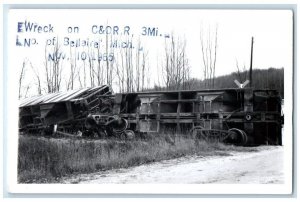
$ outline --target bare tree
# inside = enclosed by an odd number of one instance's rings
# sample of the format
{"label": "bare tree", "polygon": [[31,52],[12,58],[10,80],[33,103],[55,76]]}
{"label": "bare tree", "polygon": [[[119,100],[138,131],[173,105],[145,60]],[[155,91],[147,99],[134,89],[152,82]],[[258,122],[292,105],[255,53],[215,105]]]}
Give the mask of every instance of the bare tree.
{"label": "bare tree", "polygon": [[183,83],[189,78],[189,71],[186,70],[189,69],[188,62],[185,49],[186,47],[186,41],[179,38],[175,42],[174,36],[172,33],[171,40],[172,41],[165,41],[165,56],[163,66],[163,77],[165,85],[167,89],[183,89],[184,87]]}
{"label": "bare tree", "polygon": [[22,87],[24,78],[25,76],[25,70],[26,64],[27,62],[25,58],[22,63],[22,66],[19,78],[19,86],[18,95],[19,99],[22,97],[21,92]]}
{"label": "bare tree", "polygon": [[116,68],[115,72],[117,83],[119,87],[119,92],[135,92],[144,90],[144,89],[148,83],[147,79],[150,76],[146,73],[148,72],[147,63],[148,58],[147,56],[148,52],[144,48],[140,40],[138,38],[135,48],[133,48],[132,43],[132,38],[127,38],[125,47],[119,47],[118,52],[116,55],[117,60],[115,62]]}
{"label": "bare tree", "polygon": [[62,52],[60,52],[60,47],[58,43],[57,42],[54,48],[54,50],[55,56],[56,56],[54,61],[53,62],[53,81],[54,79],[53,86],[53,92],[58,92],[60,89],[62,74],[61,76],[62,71],[61,64],[61,60]]}
{"label": "bare tree", "polygon": [[[110,56],[113,56],[115,54],[113,48],[110,47],[112,43],[113,40],[112,35],[107,35],[106,36],[105,40],[106,38],[105,52],[102,56],[103,61],[105,62],[106,68],[106,81],[107,85],[112,86],[113,80],[114,66],[114,62],[115,60]],[[108,37],[110,36],[110,38]]]}
{"label": "bare tree", "polygon": [[[132,48],[128,46],[122,49],[125,51],[123,56],[125,60],[125,69],[126,75],[125,79],[126,87],[126,92],[133,92],[134,90],[133,83],[134,85],[133,70],[133,57]],[[128,39],[127,42],[128,43],[133,41]]]}
{"label": "bare tree", "polygon": [[43,59],[45,59],[44,63],[45,69],[46,79],[47,87],[47,91],[48,93],[52,92],[52,81],[51,83],[52,73],[51,68],[49,66],[49,57],[48,53],[49,54],[47,50],[47,44],[45,44],[44,54],[45,58]]}
{"label": "bare tree", "polygon": [[61,51],[60,45],[57,41],[56,43],[52,48],[52,50],[48,51],[48,47],[49,46],[45,45],[45,61],[44,63],[46,76],[47,88],[48,93],[58,92],[60,89],[62,77],[62,60],[63,60],[65,56]]}
{"label": "bare tree", "polygon": [[116,66],[116,72],[117,82],[119,87],[119,91],[121,92],[125,92],[125,68],[123,54],[123,50],[120,50],[119,54],[121,55],[117,54],[114,56],[119,59],[120,62],[121,60],[121,64],[120,64],[117,59]]}
{"label": "bare tree", "polygon": [[87,60],[84,60],[83,63],[83,69],[84,73],[83,71],[84,81],[84,87],[88,86],[87,85],[86,72],[87,72],[86,69],[86,62],[85,61]]}
{"label": "bare tree", "polygon": [[136,53],[135,58],[135,81],[136,91],[140,91],[141,79],[141,75],[142,77],[141,73],[140,62],[141,52],[140,48],[141,50],[141,45],[140,38],[137,43]]}
{"label": "bare tree", "polygon": [[140,39],[138,39],[137,43],[136,52],[134,60],[135,64],[134,81],[135,81],[134,90],[138,92],[144,90],[147,83],[147,77],[149,77],[149,74],[147,74],[147,59],[148,52],[142,45]]}
{"label": "bare tree", "polygon": [[88,62],[89,72],[90,82],[90,86],[93,87],[95,86],[95,76],[94,63],[94,59],[93,59],[95,56],[95,54],[93,50],[89,47],[88,50],[88,57],[87,55]]}
{"label": "bare tree", "polygon": [[[27,58],[25,58],[22,63],[22,66],[21,71],[19,77],[19,82],[18,97],[19,99],[24,98],[26,98],[31,88],[31,83],[29,82],[26,83],[24,82],[25,78],[25,73],[30,70],[26,68],[26,66],[29,62]],[[41,92],[41,89],[40,80],[38,77],[38,92]],[[31,61],[30,64],[32,67]],[[34,73],[36,73],[35,71]]]}
{"label": "bare tree", "polygon": [[141,88],[142,92],[146,87],[146,83],[148,87],[148,84],[149,86],[148,81],[149,79],[147,78],[151,77],[148,75],[150,74],[149,69],[149,65],[147,69],[147,61],[148,51],[143,50],[142,58],[141,69]]}
{"label": "bare tree", "polygon": [[[113,58],[110,62],[109,57],[108,55],[107,57],[108,62],[109,60],[109,67],[110,65],[109,70],[109,79],[108,83],[107,81],[108,85],[112,86],[114,78],[114,75],[113,75],[115,67],[115,61]],[[114,51],[111,51],[110,54],[114,55]]]}
{"label": "bare tree", "polygon": [[206,38],[203,33],[203,29],[201,26],[200,33],[200,41],[201,45],[202,59],[204,67],[203,69],[204,83],[206,88],[214,88],[214,84],[216,65],[217,57],[218,37],[218,29],[217,25],[215,31],[213,34],[209,28]]}
{"label": "bare tree", "polygon": [[104,69],[102,61],[102,54],[100,49],[100,45],[97,49],[97,68],[96,72],[97,84],[99,86],[104,84]]}
{"label": "bare tree", "polygon": [[37,91],[38,95],[41,95],[42,93],[42,89],[40,76],[39,71],[34,68],[31,62],[30,61],[30,65],[33,71],[37,81]]}
{"label": "bare tree", "polygon": [[72,48],[70,46],[70,60],[69,58],[70,64],[70,69],[69,76],[66,86],[67,90],[72,90],[74,89],[74,85],[76,76],[76,73],[78,73],[77,68],[77,62],[76,58],[77,50],[76,46],[72,52]]}
{"label": "bare tree", "polygon": [[30,88],[30,86],[28,84],[25,89],[26,89],[25,92],[24,98],[25,97],[26,98],[29,90]]}
{"label": "bare tree", "polygon": [[[110,67],[109,62],[107,57],[105,62],[106,64],[106,81],[109,86],[110,76]],[[106,55],[108,52],[109,47],[109,42],[108,35],[106,35],[105,39],[106,45],[105,44]]]}

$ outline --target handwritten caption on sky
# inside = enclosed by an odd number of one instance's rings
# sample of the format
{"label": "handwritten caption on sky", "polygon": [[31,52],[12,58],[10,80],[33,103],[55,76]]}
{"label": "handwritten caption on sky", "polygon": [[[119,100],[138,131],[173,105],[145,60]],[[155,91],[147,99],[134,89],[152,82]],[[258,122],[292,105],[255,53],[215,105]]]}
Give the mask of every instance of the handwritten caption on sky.
{"label": "handwritten caption on sky", "polygon": [[[114,56],[113,51],[107,52],[107,46],[111,50],[118,48],[120,49],[128,48],[133,49],[138,48],[139,51],[143,51],[143,47],[140,43],[136,46],[133,40],[134,35],[139,37],[164,38],[170,38],[170,34],[161,32],[158,27],[143,26],[139,28],[139,33],[133,33],[131,26],[107,25],[91,25],[88,32],[91,37],[84,37],[80,35],[81,29],[79,26],[66,26],[64,33],[60,30],[56,30],[55,26],[51,23],[47,24],[41,24],[25,20],[17,22],[16,46],[26,48],[36,47],[40,45],[47,46],[56,46],[57,44],[72,48],[92,48],[102,50],[95,59],[98,60],[110,61],[114,60]],[[58,59],[65,59],[69,57],[64,53],[57,54],[49,53],[48,59],[51,60]],[[87,54],[84,50],[80,52],[77,52],[77,58],[84,61],[87,57]],[[29,34],[36,34],[40,35],[47,34],[45,41],[41,41],[40,37],[33,37]],[[62,38],[57,36],[57,34],[65,34]],[[109,40],[107,36],[111,36]]]}

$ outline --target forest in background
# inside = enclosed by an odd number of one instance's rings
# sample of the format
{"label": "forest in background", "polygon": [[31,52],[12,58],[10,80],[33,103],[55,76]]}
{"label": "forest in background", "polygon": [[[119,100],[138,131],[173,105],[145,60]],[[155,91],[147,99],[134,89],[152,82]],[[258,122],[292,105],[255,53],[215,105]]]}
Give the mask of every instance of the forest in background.
{"label": "forest in background", "polygon": [[[207,80],[191,79],[182,84],[179,89],[174,86],[169,87],[169,88],[157,86],[151,89],[146,90],[148,91],[169,90],[193,90],[213,89],[236,88],[238,87],[234,82],[234,80],[238,80],[241,84],[248,79],[249,81],[249,71],[245,71],[241,72],[237,71],[227,75],[221,76],[214,78],[214,87],[211,86],[207,89]],[[252,72],[252,79],[253,79],[252,83],[254,89],[273,89],[277,90],[280,94],[283,99],[284,97],[284,68],[277,69],[275,68],[270,68],[268,69],[254,69]],[[249,85],[245,87],[249,87]]]}

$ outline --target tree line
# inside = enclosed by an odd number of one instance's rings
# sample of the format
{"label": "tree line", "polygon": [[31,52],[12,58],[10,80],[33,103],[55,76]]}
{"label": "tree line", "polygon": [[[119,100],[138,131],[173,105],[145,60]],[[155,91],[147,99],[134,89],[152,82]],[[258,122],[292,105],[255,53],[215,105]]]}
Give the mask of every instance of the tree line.
{"label": "tree line", "polygon": [[[188,56],[186,52],[187,43],[185,38],[177,36],[173,33],[164,42],[164,46],[163,55],[157,63],[157,71],[161,73],[155,84],[150,86],[153,67],[150,68],[148,52],[146,47],[142,47],[140,39],[135,40],[129,37],[126,40],[131,43],[136,43],[135,49],[128,47],[116,49],[111,47],[110,44],[117,39],[110,35],[106,35],[104,48],[88,48],[84,51],[88,54],[86,60],[79,61],[75,58],[79,50],[75,48],[70,48],[69,53],[70,57],[69,60],[62,60],[58,57],[53,57],[53,60],[49,60],[48,54],[57,55],[62,52],[62,47],[58,40],[54,46],[50,47],[45,45],[43,66],[38,68],[33,65],[30,60],[26,58],[22,63],[19,78],[19,99],[25,98],[33,95],[38,95],[70,90],[77,88],[91,87],[103,85],[117,86],[116,92],[132,92],[166,90],[182,90],[236,88],[234,81],[235,79],[242,83],[249,77],[248,72],[244,66],[242,70],[236,63],[236,72],[223,76],[216,77],[215,75],[217,64],[218,36],[218,28],[216,25],[215,29],[209,29],[204,32],[202,28],[199,35],[200,43],[199,56],[202,61],[201,66],[193,68],[201,68],[203,73],[202,80],[191,77]],[[283,97],[284,79],[284,73],[283,68],[280,69],[270,68],[266,70],[256,69],[253,70],[253,87],[257,89],[263,89],[268,88],[278,90]],[[101,56],[101,51],[113,54],[115,59],[111,61],[107,60],[92,60]],[[27,83],[25,78],[30,76],[29,72],[33,73],[34,82]],[[34,92],[29,93],[30,90]]]}
{"label": "tree line", "polygon": [[[21,66],[21,71],[19,77],[19,99],[25,98],[32,95],[38,95],[52,93],[80,88],[91,87],[103,85],[117,86],[116,92],[135,92],[144,91],[150,88],[152,74],[149,63],[148,50],[142,46],[140,39],[134,41],[133,37],[128,37],[126,41],[137,44],[134,49],[130,46],[119,48],[110,47],[113,40],[117,40],[112,36],[106,35],[104,48],[92,48],[88,47],[84,50],[87,54],[86,59],[81,61],[76,58],[80,50],[76,48],[70,48],[69,53],[70,56],[67,61],[58,56],[63,52],[62,47],[58,39],[55,45],[50,47],[45,45],[44,50],[44,59],[42,66],[35,67],[30,60],[25,58]],[[172,34],[169,39],[164,42],[163,56],[161,60],[160,67],[161,71],[159,85],[165,86],[169,89],[173,88],[182,89],[186,83],[190,78],[190,67],[188,63],[188,59],[186,53],[186,40]],[[114,55],[114,61],[94,59],[100,57],[103,51]],[[26,82],[33,74],[34,80],[30,79],[30,83]],[[35,91],[30,95],[29,90]],[[49,61],[49,53],[52,57]]]}
{"label": "tree line", "polygon": [[[284,68],[276,69],[278,68],[271,68],[267,69],[253,69],[252,74],[252,84],[254,89],[273,89],[278,91],[283,98],[284,96]],[[209,89],[214,89],[233,88],[237,88],[237,86],[234,82],[234,80],[238,80],[241,84],[242,83],[248,79],[249,81],[249,71],[244,71],[242,72],[234,72],[230,74],[214,78],[215,82],[214,87]],[[202,89],[208,89],[206,86],[207,81],[203,80],[195,79],[193,79],[188,81],[191,90]],[[249,85],[245,87],[249,87]]]}
{"label": "tree line", "polygon": [[[207,83],[211,82],[207,80],[202,80],[193,78],[187,81],[182,85],[187,88],[183,88],[176,89],[175,87],[170,89],[179,90],[183,89],[186,90],[196,90],[215,89],[238,88],[238,87],[234,82],[234,80],[238,80],[241,84],[248,79],[249,80],[249,71],[244,71],[242,72],[234,72],[228,75],[220,76],[214,78],[214,86],[207,88]],[[252,73],[253,77],[251,78],[253,79],[252,83],[254,89],[270,89],[277,90],[280,94],[283,99],[284,97],[284,68],[271,68],[267,69],[254,69]],[[169,89],[164,86],[157,86],[157,85],[152,88],[146,90],[149,91],[166,91]],[[249,87],[249,83],[248,85],[245,87]]]}

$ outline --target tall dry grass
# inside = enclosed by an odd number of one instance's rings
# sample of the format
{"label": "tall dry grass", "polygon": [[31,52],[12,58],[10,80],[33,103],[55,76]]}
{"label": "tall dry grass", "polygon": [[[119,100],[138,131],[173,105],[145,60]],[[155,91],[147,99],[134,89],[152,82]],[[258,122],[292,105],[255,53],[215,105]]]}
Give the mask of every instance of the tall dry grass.
{"label": "tall dry grass", "polygon": [[194,154],[201,155],[212,155],[216,154],[220,155],[219,151],[225,151],[233,149],[229,146],[226,146],[220,143],[209,143],[196,141],[190,138],[184,137],[180,135],[170,137],[170,135],[160,135],[152,138],[146,141],[142,140],[131,140],[125,141],[109,139],[105,140],[68,139],[59,139],[40,137],[27,136],[19,135],[18,168],[18,179],[19,183],[46,183],[57,182],[60,177],[70,174],[79,173],[87,173],[102,170],[128,167],[161,160],[174,158],[182,156]]}

